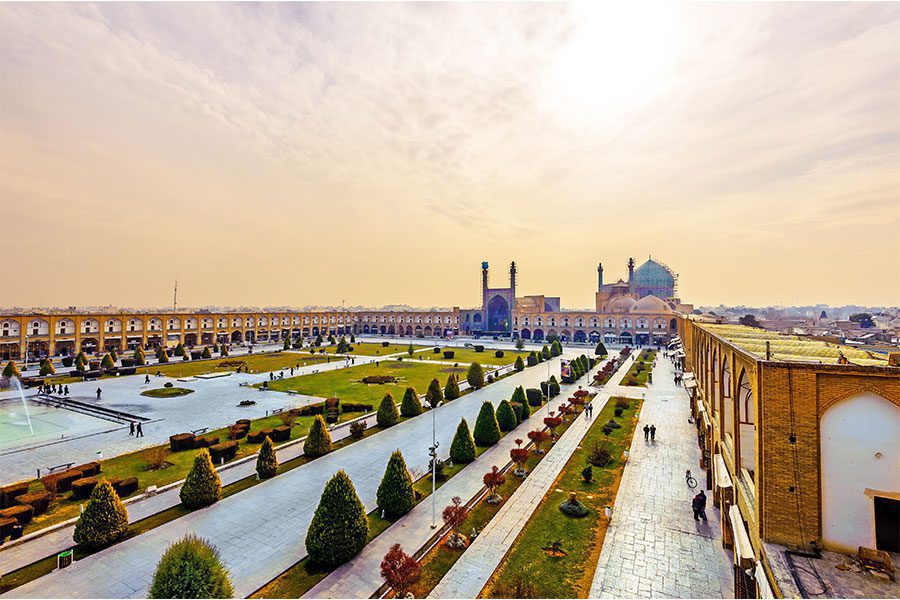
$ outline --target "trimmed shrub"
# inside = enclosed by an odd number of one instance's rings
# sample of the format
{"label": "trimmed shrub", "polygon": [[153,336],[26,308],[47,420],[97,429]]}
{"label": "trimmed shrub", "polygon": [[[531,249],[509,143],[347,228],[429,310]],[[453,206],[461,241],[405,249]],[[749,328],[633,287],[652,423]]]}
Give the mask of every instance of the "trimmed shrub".
{"label": "trimmed shrub", "polygon": [[[408,387],[405,392],[401,403],[400,414],[405,417],[413,417],[421,414],[423,410],[421,402],[414,388]],[[434,379],[433,383],[437,381]]]}
{"label": "trimmed shrub", "polygon": [[74,499],[81,499],[88,498],[96,487],[98,483],[98,479],[92,476],[79,478],[73,481],[71,485],[72,495]]}
{"label": "trimmed shrub", "polygon": [[49,358],[44,360],[41,364],[39,374],[41,376],[46,376],[55,374],[55,369],[50,359]]}
{"label": "trimmed shrub", "polygon": [[538,364],[537,356],[535,351],[531,351],[527,358],[527,364],[529,367],[534,366]]}
{"label": "trimmed shrub", "polygon": [[455,351],[449,350],[444,350],[442,354],[443,358],[448,359],[453,359],[455,355]]}
{"label": "trimmed shrub", "polygon": [[232,598],[234,593],[228,572],[222,564],[217,549],[201,538],[190,534],[168,547],[157,565],[149,591],[149,598]]}
{"label": "trimmed shrub", "polygon": [[368,534],[368,521],[364,507],[357,494],[351,480],[344,471],[338,471],[336,475],[326,484],[316,511],[308,529],[305,544],[310,559],[313,563],[327,567],[335,567],[344,563],[354,556],[365,546]]}
{"label": "trimmed shrub", "polygon": [[521,372],[525,369],[525,365],[523,360],[521,356],[517,356],[514,366],[514,367],[517,372]]}
{"label": "trimmed shrub", "polygon": [[209,359],[212,358],[212,354],[209,347],[207,346],[206,346],[201,353],[201,358],[205,359]]}
{"label": "trimmed shrub", "polygon": [[322,456],[332,451],[332,441],[325,422],[322,416],[317,414],[315,418],[304,443],[304,454],[309,457],[313,458]]}
{"label": "trimmed shrub", "polygon": [[138,491],[139,485],[139,481],[137,477],[128,477],[126,478],[112,482],[113,487],[120,498],[130,495]]}
{"label": "trimmed shrub", "polygon": [[532,407],[539,407],[543,404],[543,400],[544,396],[540,389],[530,388],[525,390],[525,394],[527,399],[527,403]]}
{"label": "trimmed shrub", "polygon": [[192,467],[180,491],[180,499],[187,508],[194,509],[201,508],[213,504],[221,498],[221,481],[213,466],[210,454],[207,449],[201,449],[195,459]]}
{"label": "trimmed shrub", "polygon": [[433,349],[433,353],[435,354],[439,354],[441,353],[441,349],[438,347],[434,347]]}
{"label": "trimmed shrub", "polygon": [[384,510],[386,517],[390,519],[395,519],[409,512],[415,506],[415,499],[413,491],[413,482],[402,454],[399,449],[392,453],[377,492],[377,506]]}
{"label": "trimmed shrub", "polygon": [[361,420],[360,421],[356,421],[350,424],[349,428],[350,434],[354,439],[359,439],[363,438],[367,427],[366,421]]}
{"label": "trimmed shrub", "polygon": [[450,447],[449,456],[454,463],[465,464],[474,461],[476,452],[474,440],[466,420],[462,418],[458,426]]}
{"label": "trimmed shrub", "polygon": [[182,343],[180,342],[179,342],[174,350],[174,355],[177,356],[181,357],[185,356],[185,349]]}
{"label": "trimmed shrub", "polygon": [[479,389],[485,385],[484,373],[483,369],[479,363],[475,362],[468,368],[466,379],[470,386],[474,389]]}
{"label": "trimmed shrub", "polygon": [[102,359],[101,364],[102,369],[111,369],[115,367],[115,364],[110,354],[105,354]]}
{"label": "trimmed shrub", "polygon": [[4,368],[2,373],[4,377],[9,378],[16,377],[20,377],[21,374],[15,362],[10,359],[7,364]]}
{"label": "trimmed shrub", "polygon": [[46,512],[52,499],[52,494],[46,490],[40,490],[40,491],[24,494],[17,498],[17,502],[22,505],[28,505],[32,507],[34,512],[35,517]]}
{"label": "trimmed shrub", "polygon": [[544,345],[541,350],[541,356],[543,360],[548,360],[553,357],[552,356],[548,346]]}
{"label": "trimmed shrub", "polygon": [[160,347],[160,352],[158,352],[157,356],[159,364],[160,363],[167,363],[169,362],[169,358],[167,353],[161,348]]}
{"label": "trimmed shrub", "polygon": [[90,500],[76,522],[73,539],[78,544],[93,549],[99,549],[105,547],[124,536],[129,530],[127,509],[109,482],[103,481],[96,486],[91,494]]}
{"label": "trimmed shrub", "polygon": [[390,427],[398,423],[400,416],[394,400],[391,394],[387,393],[382,400],[376,415],[376,421],[379,426],[383,428]]}
{"label": "trimmed shrub", "polygon": [[482,345],[475,345],[474,348],[475,352],[479,352],[479,353],[484,351],[484,346]]}
{"label": "trimmed shrub", "polygon": [[609,465],[613,461],[612,447],[609,442],[605,441],[601,443],[593,445],[588,454],[587,461],[591,465],[601,468]]}
{"label": "trimmed shrub", "polygon": [[278,464],[274,446],[270,437],[266,437],[260,449],[257,460],[256,467],[256,471],[260,479],[267,479],[273,477],[277,474]]}
{"label": "trimmed shrub", "polygon": [[[225,462],[233,459],[236,455],[239,443],[236,441],[227,441],[211,445],[208,449],[211,461],[215,464]],[[218,438],[212,438],[213,441]]]}
{"label": "trimmed shrub", "polygon": [[144,352],[140,346],[133,352],[134,365],[141,366],[146,364],[146,357]]}
{"label": "trimmed shrub", "polygon": [[429,384],[425,397],[426,401],[430,407],[434,407],[444,399],[444,395],[439,382],[437,378],[434,378]]}
{"label": "trimmed shrub", "polygon": [[498,358],[503,358],[504,356],[505,355],[503,350],[496,350],[494,354],[495,357]]}
{"label": "trimmed shrub", "polygon": [[559,340],[554,340],[551,345],[550,352],[552,356],[560,356],[562,353],[562,347]]}
{"label": "trimmed shrub", "polygon": [[523,409],[528,403],[524,404],[517,402],[510,402],[510,405],[515,415],[517,423],[521,423],[524,420]]}
{"label": "trimmed shrub", "polygon": [[513,404],[517,403],[522,405],[522,417],[518,420],[521,422],[530,416],[530,411],[528,407],[528,403],[525,391],[522,386],[518,386],[514,391],[510,400]]}
{"label": "trimmed shrub", "polygon": [[502,435],[498,424],[493,405],[491,402],[484,402],[481,407],[476,422],[473,433],[473,438],[476,444],[480,446],[491,446],[497,443]]}
{"label": "trimmed shrub", "polygon": [[450,401],[460,397],[460,391],[456,374],[451,373],[448,377],[447,383],[444,389],[444,399]]}
{"label": "trimmed shrub", "polygon": [[518,425],[518,418],[512,406],[509,401],[503,399],[498,406],[496,413],[496,420],[501,431],[506,432],[510,431]]}

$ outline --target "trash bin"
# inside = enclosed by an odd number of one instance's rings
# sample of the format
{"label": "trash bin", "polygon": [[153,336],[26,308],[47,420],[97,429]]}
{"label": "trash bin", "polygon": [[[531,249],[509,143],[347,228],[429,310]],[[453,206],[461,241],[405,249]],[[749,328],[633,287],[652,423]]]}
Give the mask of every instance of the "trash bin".
{"label": "trash bin", "polygon": [[73,560],[73,550],[70,549],[65,551],[58,554],[58,568],[60,569],[65,568],[71,565]]}

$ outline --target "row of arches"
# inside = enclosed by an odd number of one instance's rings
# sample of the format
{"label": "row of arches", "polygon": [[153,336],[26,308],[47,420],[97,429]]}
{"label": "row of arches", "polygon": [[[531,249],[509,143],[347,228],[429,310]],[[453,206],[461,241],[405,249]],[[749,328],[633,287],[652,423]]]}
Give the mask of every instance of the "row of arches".
{"label": "row of arches", "polygon": [[559,326],[564,328],[572,326],[576,328],[586,327],[593,328],[600,328],[602,322],[602,327],[608,330],[621,329],[632,329],[662,331],[669,330],[673,331],[677,330],[677,319],[642,317],[622,317],[618,318],[612,317],[576,317],[571,319],[567,316],[559,318],[553,315],[546,316],[538,315],[532,316],[525,315],[514,318],[514,324],[523,327],[531,326],[536,327],[548,326],[553,327]]}

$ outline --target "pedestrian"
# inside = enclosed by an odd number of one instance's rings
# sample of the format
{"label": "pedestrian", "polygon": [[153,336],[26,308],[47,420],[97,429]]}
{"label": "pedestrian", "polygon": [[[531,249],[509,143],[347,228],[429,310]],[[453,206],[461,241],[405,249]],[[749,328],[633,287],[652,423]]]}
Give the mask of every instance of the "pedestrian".
{"label": "pedestrian", "polygon": [[144,437],[144,435],[142,429],[142,423],[138,421],[136,429],[136,437]]}
{"label": "pedestrian", "polygon": [[293,376],[294,374],[294,369],[292,366],[290,369],[290,375]]}
{"label": "pedestrian", "polygon": [[134,436],[135,434],[135,423],[134,421],[130,421],[130,429],[129,434],[130,436]]}
{"label": "pedestrian", "polygon": [[656,430],[655,425],[651,424],[649,429],[650,437],[651,442],[655,442],[655,436]]}
{"label": "pedestrian", "polygon": [[650,429],[648,425],[645,425],[643,429],[645,440],[646,441],[650,440],[649,439],[649,435]]}
{"label": "pedestrian", "polygon": [[691,505],[695,521],[699,521],[701,518],[705,521],[707,520],[705,512],[706,498],[704,491],[702,489],[698,494],[693,497]]}
{"label": "pedestrian", "polygon": [[100,400],[101,398],[102,391],[101,388],[98,387],[97,391],[96,392],[97,399]]}
{"label": "pedestrian", "polygon": [[150,382],[149,374],[146,374],[145,377],[145,384],[149,384]]}
{"label": "pedestrian", "polygon": [[67,396],[69,395],[69,390],[67,385],[65,385],[64,390],[64,395]]}

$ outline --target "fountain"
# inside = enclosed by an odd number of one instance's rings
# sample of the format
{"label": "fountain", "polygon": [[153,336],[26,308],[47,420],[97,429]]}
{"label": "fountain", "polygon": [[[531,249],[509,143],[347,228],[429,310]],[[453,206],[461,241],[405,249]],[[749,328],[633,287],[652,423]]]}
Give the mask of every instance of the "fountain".
{"label": "fountain", "polygon": [[18,377],[13,376],[10,379],[11,382],[18,391],[25,413],[28,423],[31,435],[34,435],[34,429],[31,420],[26,399],[25,398],[23,389],[20,381]]}

